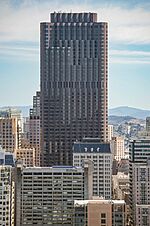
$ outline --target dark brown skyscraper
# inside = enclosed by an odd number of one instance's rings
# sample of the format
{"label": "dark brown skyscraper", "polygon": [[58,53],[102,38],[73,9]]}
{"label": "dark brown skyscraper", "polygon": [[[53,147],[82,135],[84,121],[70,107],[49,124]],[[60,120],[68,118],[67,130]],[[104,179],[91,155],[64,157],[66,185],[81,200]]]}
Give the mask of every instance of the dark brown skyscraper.
{"label": "dark brown skyscraper", "polygon": [[72,147],[73,141],[77,140],[79,141],[84,137],[99,137],[102,142],[107,140],[107,76],[108,72],[107,63],[107,48],[108,50],[107,41],[108,37],[107,30],[107,23],[103,22],[97,22],[97,14],[93,13],[55,13],[51,13],[51,21],[47,22],[41,23],[41,34],[40,40],[41,44],[40,48],[41,64],[41,120],[42,138],[41,136],[43,163],[44,166],[55,165],[72,165]]}

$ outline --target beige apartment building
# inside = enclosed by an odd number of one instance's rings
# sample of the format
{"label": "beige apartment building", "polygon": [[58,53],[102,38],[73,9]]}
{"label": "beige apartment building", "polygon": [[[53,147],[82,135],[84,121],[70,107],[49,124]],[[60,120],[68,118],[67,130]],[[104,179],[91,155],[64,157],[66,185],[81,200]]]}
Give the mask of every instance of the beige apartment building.
{"label": "beige apartment building", "polygon": [[19,132],[18,120],[17,117],[8,117],[4,118],[0,118],[0,145],[1,145],[3,149],[14,152],[15,149],[19,148],[20,145]]}
{"label": "beige apartment building", "polygon": [[25,147],[27,148],[23,148],[17,149],[15,151],[15,156],[17,160],[22,160],[24,165],[28,167],[32,167],[35,166],[36,160],[35,152],[35,148]]}
{"label": "beige apartment building", "polygon": [[122,137],[112,137],[113,144],[114,150],[113,149],[114,154],[114,158],[118,161],[119,161],[124,158],[125,158],[125,154],[124,150],[125,152],[124,143],[124,138]]}

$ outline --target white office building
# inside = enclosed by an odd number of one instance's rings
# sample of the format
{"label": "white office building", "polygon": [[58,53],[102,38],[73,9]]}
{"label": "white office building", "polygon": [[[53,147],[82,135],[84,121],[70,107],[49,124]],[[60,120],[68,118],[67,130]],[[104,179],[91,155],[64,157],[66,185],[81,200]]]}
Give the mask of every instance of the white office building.
{"label": "white office building", "polygon": [[111,199],[112,195],[111,196],[112,190],[112,160],[111,145],[108,143],[100,143],[98,138],[86,138],[81,142],[75,142],[73,148],[73,165],[78,167],[82,166],[82,162],[86,159],[90,159],[94,164],[93,181],[93,196],[101,196],[107,199]]}

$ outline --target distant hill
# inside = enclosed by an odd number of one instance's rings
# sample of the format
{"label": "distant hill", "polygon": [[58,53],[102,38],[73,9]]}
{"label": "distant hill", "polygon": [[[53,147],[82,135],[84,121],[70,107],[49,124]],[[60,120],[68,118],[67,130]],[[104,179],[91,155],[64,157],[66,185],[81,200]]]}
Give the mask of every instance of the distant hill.
{"label": "distant hill", "polygon": [[129,116],[135,118],[141,119],[145,119],[148,116],[150,116],[150,110],[144,110],[130,107],[126,106],[120,106],[122,107],[118,107],[110,109],[109,110],[109,116],[113,115],[114,116]]}
{"label": "distant hill", "polygon": [[107,118],[109,119],[109,124],[114,125],[129,123],[134,124],[134,123],[137,124],[145,124],[145,120],[143,119],[139,119],[129,116],[115,116],[111,115]]}
{"label": "distant hill", "polygon": [[24,117],[28,117],[29,115],[29,109],[33,106],[28,105],[30,106],[8,106],[0,107],[0,110],[6,110],[10,108],[14,109],[19,110],[22,112],[22,116]]}
{"label": "distant hill", "polygon": [[111,115],[107,118],[109,118],[109,124],[113,125],[118,124],[122,124],[127,122],[128,123],[135,119],[135,118],[128,116],[119,116]]}
{"label": "distant hill", "polygon": [[[117,119],[113,118],[112,120],[116,120],[120,121],[125,120],[129,121],[133,119],[134,118],[140,119],[144,119],[148,116],[150,116],[150,110],[144,110],[130,107],[126,106],[119,106],[121,107],[117,107],[115,108],[109,109],[109,116],[122,116],[120,117],[124,116],[128,116],[132,118],[126,118],[122,119],[124,118]],[[29,110],[32,106],[30,105],[28,106],[8,106],[0,107],[0,110],[4,110],[9,108],[18,109],[16,110],[21,110],[23,117],[25,117],[29,116]]]}

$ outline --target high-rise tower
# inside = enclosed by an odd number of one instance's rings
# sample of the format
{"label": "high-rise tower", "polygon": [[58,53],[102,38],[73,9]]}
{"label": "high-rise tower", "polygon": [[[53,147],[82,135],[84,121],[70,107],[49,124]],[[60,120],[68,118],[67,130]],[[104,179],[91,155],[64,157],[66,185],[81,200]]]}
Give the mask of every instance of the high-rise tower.
{"label": "high-rise tower", "polygon": [[107,30],[107,22],[97,22],[97,14],[93,13],[55,13],[51,13],[51,21],[41,23],[40,44],[41,80],[41,127],[42,131],[41,144],[43,160],[43,166],[63,164],[68,165],[72,164],[72,148],[73,142],[77,140],[80,141],[84,137],[99,137],[101,142],[106,141],[107,139],[107,128],[108,124],[107,119],[107,77],[108,73],[107,50],[108,49],[107,42],[108,37]]}

